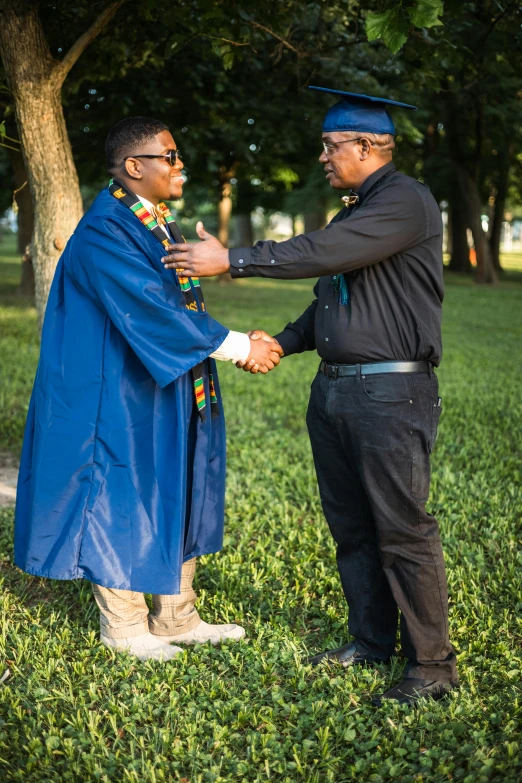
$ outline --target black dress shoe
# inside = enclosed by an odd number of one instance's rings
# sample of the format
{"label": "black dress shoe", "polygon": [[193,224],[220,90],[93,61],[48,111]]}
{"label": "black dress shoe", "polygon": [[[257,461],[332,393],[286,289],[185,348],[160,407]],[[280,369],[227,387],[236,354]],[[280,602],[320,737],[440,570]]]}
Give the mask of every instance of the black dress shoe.
{"label": "black dress shoe", "polygon": [[393,701],[399,704],[413,704],[424,698],[430,698],[436,700],[442,699],[449,693],[459,685],[456,681],[443,681],[414,678],[407,678],[394,687],[379,696],[372,699],[373,706],[383,706],[383,701],[388,700]]}
{"label": "black dress shoe", "polygon": [[340,663],[345,667],[356,665],[370,665],[376,663],[387,663],[389,659],[386,661],[380,660],[370,656],[366,656],[358,652],[354,642],[350,642],[344,646],[333,650],[328,650],[310,657],[307,659],[307,663],[313,665],[317,665],[324,660]]}

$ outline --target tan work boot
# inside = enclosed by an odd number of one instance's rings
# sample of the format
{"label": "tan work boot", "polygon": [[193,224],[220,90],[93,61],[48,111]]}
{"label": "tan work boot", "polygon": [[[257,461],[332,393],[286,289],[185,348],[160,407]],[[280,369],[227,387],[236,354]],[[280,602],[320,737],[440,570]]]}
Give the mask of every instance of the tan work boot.
{"label": "tan work boot", "polygon": [[189,631],[178,635],[168,636],[156,636],[157,639],[178,644],[201,644],[209,642],[213,645],[217,645],[226,639],[239,640],[245,636],[245,630],[241,626],[234,624],[219,624],[213,625],[201,620],[199,624],[193,629]]}
{"label": "tan work boot", "polygon": [[180,648],[169,644],[167,638],[155,636],[147,632],[136,636],[117,639],[107,637],[100,633],[100,641],[106,646],[115,650],[125,652],[136,657],[142,661],[152,660],[167,661],[184,651]]}

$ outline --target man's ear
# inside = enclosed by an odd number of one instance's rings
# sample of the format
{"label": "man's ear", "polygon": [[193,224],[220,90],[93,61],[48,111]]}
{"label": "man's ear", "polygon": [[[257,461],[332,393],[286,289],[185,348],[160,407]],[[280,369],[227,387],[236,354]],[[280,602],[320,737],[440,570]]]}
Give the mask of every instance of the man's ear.
{"label": "man's ear", "polygon": [[361,152],[360,153],[360,161],[367,160],[371,153],[372,149],[370,142],[367,139],[363,138],[360,143]]}
{"label": "man's ear", "polygon": [[140,163],[138,159],[134,158],[127,158],[124,162],[124,166],[125,172],[130,178],[140,180],[138,179],[142,179],[142,175]]}

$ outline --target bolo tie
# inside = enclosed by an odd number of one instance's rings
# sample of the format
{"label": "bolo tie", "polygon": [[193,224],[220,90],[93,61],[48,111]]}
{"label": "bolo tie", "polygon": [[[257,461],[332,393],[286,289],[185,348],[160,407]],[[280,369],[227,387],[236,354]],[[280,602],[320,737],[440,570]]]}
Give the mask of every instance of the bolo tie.
{"label": "bolo tie", "polygon": [[[331,283],[338,294],[339,304],[347,306],[349,299],[349,294],[348,287],[344,273],[340,273],[340,274],[332,276]],[[349,190],[349,195],[341,197],[344,206],[348,208],[353,206],[359,202],[359,195],[352,190]]]}

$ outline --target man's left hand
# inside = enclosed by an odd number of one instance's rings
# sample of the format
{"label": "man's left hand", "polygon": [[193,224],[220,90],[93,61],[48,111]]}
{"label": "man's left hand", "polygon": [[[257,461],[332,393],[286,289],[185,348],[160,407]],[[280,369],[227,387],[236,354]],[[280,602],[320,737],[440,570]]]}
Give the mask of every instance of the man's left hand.
{"label": "man's left hand", "polygon": [[230,266],[227,249],[213,236],[205,231],[203,224],[200,220],[196,227],[197,234],[202,241],[198,243],[190,243],[167,245],[168,254],[162,258],[162,262],[167,269],[176,269],[178,275],[182,277],[206,277],[223,274],[229,270]]}

